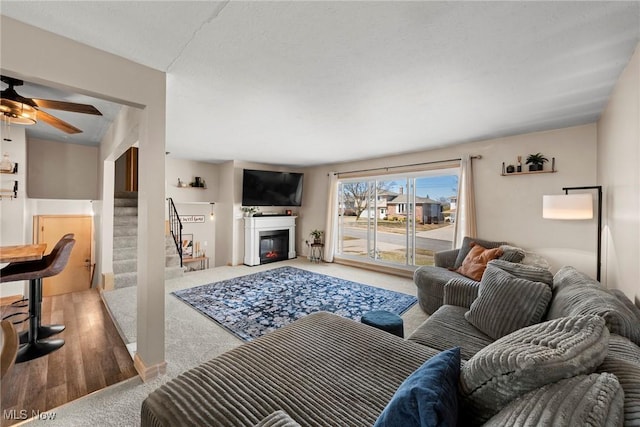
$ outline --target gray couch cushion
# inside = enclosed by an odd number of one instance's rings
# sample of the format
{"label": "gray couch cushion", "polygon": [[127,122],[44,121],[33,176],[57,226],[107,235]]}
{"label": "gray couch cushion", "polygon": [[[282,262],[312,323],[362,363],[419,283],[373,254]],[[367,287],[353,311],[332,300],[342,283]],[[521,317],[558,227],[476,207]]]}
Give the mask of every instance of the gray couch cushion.
{"label": "gray couch cushion", "polygon": [[480,350],[493,342],[493,339],[480,331],[464,319],[464,314],[467,310],[467,308],[449,305],[443,305],[410,335],[407,339],[432,348],[443,351],[459,345],[461,349],[461,357],[464,361],[469,359]]}
{"label": "gray couch cushion", "polygon": [[450,250],[440,251],[434,253],[434,264],[436,267],[440,267],[449,269],[454,267],[459,251],[459,249],[454,249]]}
{"label": "gray couch cushion", "polygon": [[255,427],[300,427],[300,425],[294,420],[285,412],[282,410],[278,410],[266,417],[257,424],[256,423]]}
{"label": "gray couch cushion", "polygon": [[546,318],[551,319],[568,316],[588,314],[595,314],[604,318],[607,326],[611,332],[628,338],[635,343],[640,345],[640,324],[635,314],[626,307],[617,297],[601,287],[597,281],[569,266],[564,266],[554,275],[553,298]]}
{"label": "gray couch cushion", "polygon": [[553,286],[553,274],[547,269],[529,265],[520,264],[503,260],[503,259],[489,261],[489,264],[493,265],[519,278],[531,281],[544,283],[550,286]]}
{"label": "gray couch cushion", "polygon": [[456,306],[469,308],[477,297],[480,283],[470,279],[460,278],[454,278],[447,282],[444,287],[443,304],[446,305],[456,305]]}
{"label": "gray couch cushion", "polygon": [[461,371],[460,390],[462,394],[466,413],[470,415],[473,422],[480,423],[484,422],[501,410],[509,402],[519,396],[547,384],[577,375],[592,373],[603,361],[608,351],[609,333],[602,318],[594,315],[558,319],[521,329],[494,342],[483,349],[465,363]]}
{"label": "gray couch cushion", "polygon": [[428,266],[424,266],[415,270],[414,275],[414,282],[417,287],[417,294],[420,307],[428,314],[434,313],[443,303],[444,286],[450,279],[457,278],[465,278],[456,272],[443,268]]}
{"label": "gray couch cushion", "polygon": [[588,426],[621,426],[623,418],[623,394],[622,389],[616,377],[611,374],[604,373],[600,374],[581,375],[559,381],[534,390],[512,401],[496,415],[483,426],[496,427],[546,426],[561,427]]}
{"label": "gray couch cushion", "polygon": [[624,392],[624,420],[625,426],[640,426],[640,347],[639,347],[626,338],[615,334],[611,334],[609,342],[609,351],[602,364],[597,368],[597,372],[607,372],[615,375],[620,383]]}
{"label": "gray couch cushion", "polygon": [[514,331],[540,322],[544,315],[552,295],[550,287],[543,283],[518,278],[499,268],[494,264],[489,264],[482,278],[479,288],[478,296],[471,305],[469,311],[465,313],[465,318],[478,329],[494,339],[500,338]]}
{"label": "gray couch cushion", "polygon": [[439,351],[404,340],[386,332],[328,313],[318,312],[302,318],[293,323],[253,341],[242,345],[180,375],[152,392],[142,403],[141,427],[154,426],[253,426],[275,411],[283,409],[294,419],[305,425],[324,426],[344,425],[370,427],[375,421],[404,379]]}
{"label": "gray couch cushion", "polygon": [[608,292],[615,296],[623,305],[629,309],[629,311],[633,313],[638,321],[640,323],[640,309],[628,298],[624,292],[618,289],[608,289]]}

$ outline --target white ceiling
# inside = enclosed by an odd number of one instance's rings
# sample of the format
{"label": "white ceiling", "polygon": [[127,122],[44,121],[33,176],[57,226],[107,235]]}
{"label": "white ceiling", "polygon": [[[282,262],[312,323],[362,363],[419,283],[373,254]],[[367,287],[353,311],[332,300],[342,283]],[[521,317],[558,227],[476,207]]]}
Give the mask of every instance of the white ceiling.
{"label": "white ceiling", "polygon": [[[42,139],[94,146],[99,145],[101,140],[120,110],[121,105],[108,101],[45,86],[25,81],[23,85],[15,86],[14,90],[20,95],[27,98],[35,98],[93,105],[101,112],[102,116],[84,114],[51,109],[42,109],[46,112],[82,130],[82,133],[74,134],[67,134],[41,121],[26,127],[28,138]],[[0,88],[5,89],[8,85],[2,82]]]}
{"label": "white ceiling", "polygon": [[598,119],[619,75],[640,39],[640,2],[296,2],[196,2],[2,1],[2,14],[167,72],[167,148],[174,156],[208,161],[241,160],[303,166],[384,156],[476,140],[589,123]]}

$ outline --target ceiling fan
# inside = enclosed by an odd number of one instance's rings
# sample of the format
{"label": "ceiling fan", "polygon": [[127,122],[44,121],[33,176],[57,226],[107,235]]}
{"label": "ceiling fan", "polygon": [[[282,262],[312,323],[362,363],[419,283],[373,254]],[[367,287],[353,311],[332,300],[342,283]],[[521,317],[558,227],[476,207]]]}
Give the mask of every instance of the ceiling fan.
{"label": "ceiling fan", "polygon": [[39,120],[44,122],[60,130],[69,134],[77,134],[83,131],[66,122],[40,109],[42,108],[53,109],[86,114],[99,115],[103,114],[92,105],[52,100],[48,100],[33,98],[27,98],[20,95],[15,91],[14,87],[23,85],[24,81],[6,76],[0,76],[1,81],[7,84],[9,87],[1,91],[0,108],[0,112],[3,116],[2,119],[12,123],[27,125],[35,124]]}

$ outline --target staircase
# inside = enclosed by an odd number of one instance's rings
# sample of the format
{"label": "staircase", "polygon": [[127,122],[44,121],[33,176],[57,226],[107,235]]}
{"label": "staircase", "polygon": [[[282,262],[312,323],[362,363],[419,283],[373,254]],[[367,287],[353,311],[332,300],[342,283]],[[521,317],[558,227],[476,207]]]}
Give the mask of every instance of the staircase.
{"label": "staircase", "polygon": [[[119,192],[115,194],[114,203],[113,261],[114,285],[116,289],[137,285],[137,200],[137,192]],[[167,235],[165,242],[166,259],[165,264],[165,279],[169,279],[182,276],[184,271],[180,264],[180,259],[175,245],[171,237]]]}

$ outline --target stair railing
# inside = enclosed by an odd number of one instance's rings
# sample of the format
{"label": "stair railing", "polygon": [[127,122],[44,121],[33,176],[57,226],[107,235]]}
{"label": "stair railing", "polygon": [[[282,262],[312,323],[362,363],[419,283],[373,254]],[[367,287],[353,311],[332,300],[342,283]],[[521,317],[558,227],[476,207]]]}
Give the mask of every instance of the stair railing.
{"label": "stair railing", "polygon": [[182,237],[182,231],[183,227],[172,198],[168,198],[169,217],[169,221],[170,231],[180,258],[180,266],[183,267]]}

